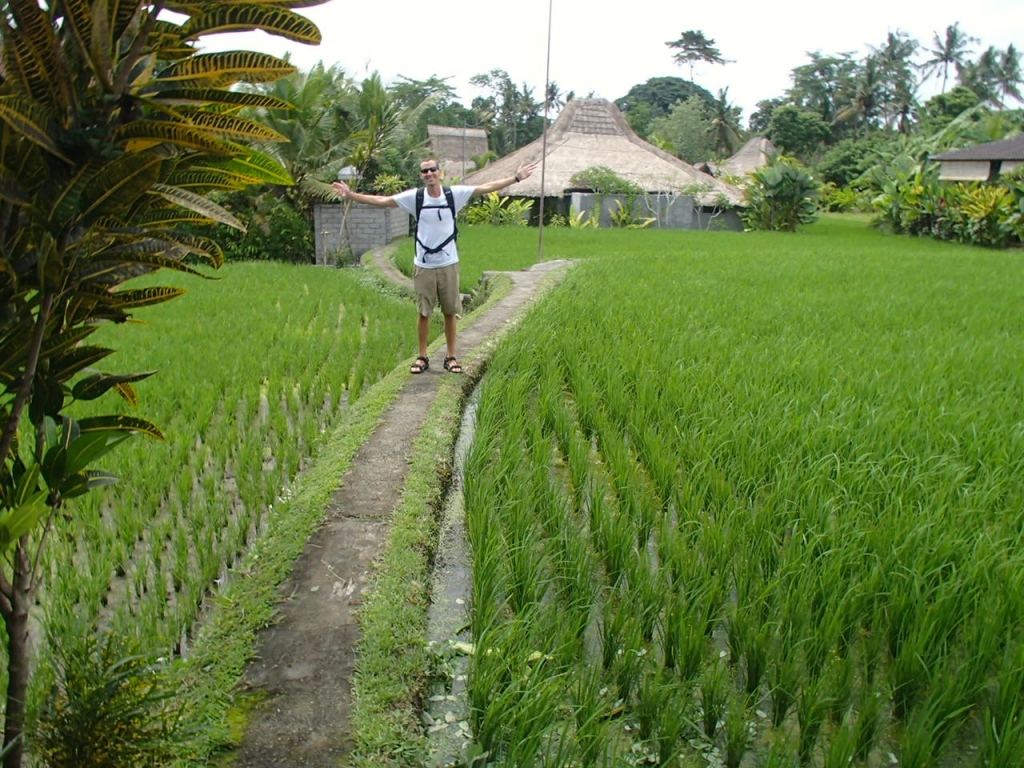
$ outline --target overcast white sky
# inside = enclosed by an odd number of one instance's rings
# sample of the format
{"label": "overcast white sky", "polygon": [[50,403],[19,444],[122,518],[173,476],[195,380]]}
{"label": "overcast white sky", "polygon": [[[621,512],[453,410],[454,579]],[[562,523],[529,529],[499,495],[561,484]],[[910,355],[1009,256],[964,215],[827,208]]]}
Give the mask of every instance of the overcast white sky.
{"label": "overcast white sky", "polygon": [[[1024,51],[1024,4],[1019,0],[865,0],[843,3],[797,0],[771,3],[740,0],[694,3],[666,0],[615,2],[608,0],[517,0],[501,3],[484,0],[384,0],[380,2],[329,1],[320,6],[297,10],[319,26],[324,40],[320,46],[305,46],[258,33],[215,36],[203,41],[204,51],[243,48],[278,54],[291,50],[293,63],[305,71],[321,60],[327,66],[336,64],[357,81],[376,71],[389,84],[401,75],[422,81],[434,75],[447,79],[467,107],[478,92],[468,82],[473,75],[502,68],[520,88],[525,83],[541,101],[547,72],[562,91],[616,100],[634,85],[662,75],[689,78],[689,68],[672,63],[673,50],[664,45],[686,30],[701,30],[732,63],[717,66],[698,64],[693,79],[714,94],[727,87],[729,101],[744,108],[744,124],[759,100],[782,95],[790,84],[791,69],[809,62],[807,52],[868,54],[868,45],[881,46],[889,31],[903,30],[930,48],[934,35],[957,21],[964,32],[980,39],[973,47],[977,54],[990,44],[1004,50],[1009,43]],[[937,84],[923,90],[924,97],[937,93]]]}

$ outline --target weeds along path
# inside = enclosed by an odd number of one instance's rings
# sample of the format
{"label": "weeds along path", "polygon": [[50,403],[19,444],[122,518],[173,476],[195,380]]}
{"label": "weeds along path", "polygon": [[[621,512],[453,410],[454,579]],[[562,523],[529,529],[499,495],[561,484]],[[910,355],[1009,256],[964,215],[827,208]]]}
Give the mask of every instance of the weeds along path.
{"label": "weeds along path", "polygon": [[[362,446],[329,502],[322,527],[311,537],[282,590],[278,622],[260,633],[255,659],[246,670],[245,685],[262,700],[251,712],[244,738],[232,764],[241,768],[333,766],[351,750],[350,710],[359,631],[355,614],[368,593],[373,564],[387,545],[390,518],[399,502],[412,456],[412,450],[443,377],[452,375],[442,370],[443,346],[433,346],[429,371],[410,376],[368,442]],[[459,332],[459,357],[471,377],[488,355],[488,343],[526,308],[552,271],[563,268],[567,262],[544,262],[522,272],[507,273],[513,284],[506,295],[470,317]],[[373,253],[373,266],[390,280],[411,288],[411,281],[394,268],[389,257],[394,248],[388,246]]]}

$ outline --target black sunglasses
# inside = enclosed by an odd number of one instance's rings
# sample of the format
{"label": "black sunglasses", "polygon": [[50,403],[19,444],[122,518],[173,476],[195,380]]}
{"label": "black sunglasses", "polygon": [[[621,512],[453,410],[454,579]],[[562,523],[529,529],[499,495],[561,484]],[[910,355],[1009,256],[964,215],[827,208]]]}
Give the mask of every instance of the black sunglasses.
{"label": "black sunglasses", "polygon": [[439,170],[440,169],[436,166],[432,166],[434,167],[421,168],[420,172],[421,174],[425,174],[431,172],[435,172]]}

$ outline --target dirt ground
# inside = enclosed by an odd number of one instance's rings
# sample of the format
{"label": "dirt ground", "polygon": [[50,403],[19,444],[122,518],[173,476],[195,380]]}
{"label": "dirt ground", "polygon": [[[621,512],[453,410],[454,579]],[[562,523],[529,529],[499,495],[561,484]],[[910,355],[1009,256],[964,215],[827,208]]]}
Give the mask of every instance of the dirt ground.
{"label": "dirt ground", "polygon": [[[371,564],[386,543],[391,515],[397,504],[411,458],[411,450],[444,375],[440,359],[432,359],[429,370],[408,380],[369,441],[360,449],[325,511],[325,523],[309,541],[288,582],[281,587],[280,621],[260,634],[256,659],[246,671],[246,686],[267,696],[253,713],[233,766],[248,768],[334,766],[351,749],[349,716],[352,676],[360,630],[354,616],[366,593]],[[468,357],[530,304],[547,272],[565,267],[565,262],[544,262],[522,272],[506,273],[514,280],[510,293],[459,331],[459,354]],[[373,254],[376,266],[390,279],[408,286],[409,280],[392,266],[387,246]]]}

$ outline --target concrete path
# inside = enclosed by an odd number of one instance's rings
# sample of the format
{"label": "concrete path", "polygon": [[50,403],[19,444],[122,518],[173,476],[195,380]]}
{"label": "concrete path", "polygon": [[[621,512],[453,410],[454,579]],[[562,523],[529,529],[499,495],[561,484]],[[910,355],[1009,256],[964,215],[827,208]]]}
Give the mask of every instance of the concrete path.
{"label": "concrete path", "polygon": [[[288,582],[281,587],[280,621],[260,634],[257,657],[245,673],[247,687],[266,693],[267,699],[252,715],[234,765],[243,768],[334,766],[351,750],[349,715],[359,630],[354,614],[366,595],[371,566],[386,544],[390,518],[397,505],[411,459],[412,448],[436,394],[443,371],[438,358],[424,374],[411,375],[369,441],[360,449],[325,511],[325,524],[309,541]],[[459,357],[468,361],[479,357],[485,343],[521,314],[551,271],[566,267],[566,261],[539,263],[527,271],[507,273],[514,283],[510,293],[459,331]],[[386,246],[372,254],[377,268],[390,280],[411,287],[411,281],[395,268],[388,257],[394,249]]]}

